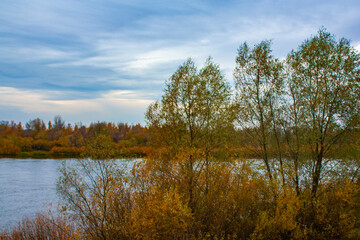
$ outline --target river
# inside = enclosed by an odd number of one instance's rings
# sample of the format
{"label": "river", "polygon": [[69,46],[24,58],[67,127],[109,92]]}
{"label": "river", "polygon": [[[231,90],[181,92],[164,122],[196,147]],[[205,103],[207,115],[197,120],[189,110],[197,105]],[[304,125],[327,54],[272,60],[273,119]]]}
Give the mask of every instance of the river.
{"label": "river", "polygon": [[[25,217],[33,217],[39,212],[49,210],[49,204],[52,203],[55,207],[59,199],[56,192],[56,182],[59,177],[59,173],[58,169],[61,165],[63,161],[75,161],[75,159],[24,159],[0,158],[0,231],[14,226]],[[346,165],[341,161],[327,161],[333,164],[325,166],[323,171],[326,172],[335,169],[339,173],[343,172],[347,174],[358,171],[358,165]],[[132,168],[133,164],[137,161],[141,161],[141,159],[120,159],[116,161],[118,166],[127,174]],[[257,159],[249,160],[253,168],[261,173],[265,173],[262,161]],[[330,176],[323,176],[323,180],[330,177]]]}
{"label": "river", "polygon": [[[25,217],[32,217],[36,215],[36,213],[49,209],[49,204],[52,203],[55,207],[59,199],[56,193],[56,182],[59,176],[58,168],[61,166],[62,161],[74,161],[74,159],[24,159],[0,158],[0,231],[14,226]],[[128,171],[133,165],[133,160],[118,160],[120,167]]]}

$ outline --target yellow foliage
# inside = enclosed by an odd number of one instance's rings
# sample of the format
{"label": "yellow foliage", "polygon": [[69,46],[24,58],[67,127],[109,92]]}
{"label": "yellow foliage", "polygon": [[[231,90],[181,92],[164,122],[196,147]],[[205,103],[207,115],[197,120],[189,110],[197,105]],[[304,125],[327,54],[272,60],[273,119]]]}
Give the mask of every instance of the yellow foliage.
{"label": "yellow foliage", "polygon": [[136,205],[131,213],[133,237],[136,239],[185,239],[190,230],[193,218],[192,217],[191,211],[187,205],[183,201],[183,196],[179,194],[176,189],[171,189],[165,192],[152,187],[144,198],[138,197],[136,201]]}
{"label": "yellow foliage", "polygon": [[33,141],[32,145],[32,149],[34,150],[38,150],[49,151],[53,146],[53,142],[50,142],[46,140],[42,139],[38,139],[38,140]]}
{"label": "yellow foliage", "polygon": [[23,152],[27,152],[32,150],[33,139],[29,137],[18,137],[14,139],[15,144],[19,147],[20,147],[21,151]]}
{"label": "yellow foliage", "polygon": [[9,140],[7,139],[0,139],[0,154],[5,155],[14,155],[18,154],[21,150],[21,149]]}
{"label": "yellow foliage", "polygon": [[85,151],[85,147],[63,147],[53,146],[50,152],[56,154],[70,154],[79,155]]}
{"label": "yellow foliage", "polygon": [[274,208],[269,208],[262,212],[257,223],[256,228],[252,236],[252,239],[288,239],[295,238],[299,239],[302,238],[301,229],[300,231],[299,226],[296,220],[297,215],[300,208],[301,202],[294,192],[290,189],[284,189],[282,193],[274,199]]}

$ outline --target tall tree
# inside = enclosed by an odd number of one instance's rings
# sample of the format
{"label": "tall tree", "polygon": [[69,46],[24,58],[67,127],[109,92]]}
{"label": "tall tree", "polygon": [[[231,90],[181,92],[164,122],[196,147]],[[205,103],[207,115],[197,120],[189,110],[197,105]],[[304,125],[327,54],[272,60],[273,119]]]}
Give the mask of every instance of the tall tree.
{"label": "tall tree", "polygon": [[284,138],[287,151],[286,152],[287,156],[292,163],[292,168],[291,173],[295,187],[297,195],[300,195],[300,182],[301,154],[301,146],[303,146],[303,134],[305,127],[303,122],[304,118],[304,113],[300,103],[300,89],[290,80],[295,73],[289,69],[288,64],[287,65],[287,79],[285,88],[287,93],[287,101],[283,108],[283,112],[281,124],[282,124]]}
{"label": "tall tree", "polygon": [[251,50],[246,43],[240,46],[236,60],[236,67],[234,73],[236,88],[236,97],[238,104],[238,122],[243,129],[247,132],[252,141],[256,143],[260,150],[258,154],[264,161],[269,178],[271,179],[273,175],[271,168],[269,146],[272,136],[276,137],[275,138],[277,153],[280,165],[280,171],[284,182],[283,164],[280,140],[279,123],[277,118],[280,105],[280,99],[283,89],[283,68],[281,63],[271,55],[271,41],[263,41],[255,46]]}
{"label": "tall tree", "polygon": [[211,150],[224,146],[227,141],[223,141],[227,129],[232,126],[231,114],[228,113],[231,106],[231,89],[220,70],[219,66],[213,63],[209,57],[202,69],[198,71],[193,61],[190,59],[180,66],[167,83],[161,102],[157,102],[149,106],[146,117],[149,127],[161,143],[171,149],[172,156],[170,158],[186,153],[184,160],[184,164],[187,180],[189,200],[190,207],[194,208],[194,200],[193,191],[197,181],[195,171],[207,171],[213,155]]}
{"label": "tall tree", "polygon": [[324,29],[320,29],[317,35],[307,40],[301,45],[297,51],[292,51],[288,58],[288,62],[291,68],[292,73],[289,84],[294,89],[293,93],[293,99],[297,99],[295,108],[300,108],[303,115],[303,126],[307,131],[306,138],[311,150],[311,164],[312,192],[315,197],[321,177],[324,161],[331,149],[341,136],[342,136],[358,125],[359,121],[360,101],[359,97],[360,71],[360,55],[351,46],[349,40],[343,39],[336,41],[335,37],[329,33]]}

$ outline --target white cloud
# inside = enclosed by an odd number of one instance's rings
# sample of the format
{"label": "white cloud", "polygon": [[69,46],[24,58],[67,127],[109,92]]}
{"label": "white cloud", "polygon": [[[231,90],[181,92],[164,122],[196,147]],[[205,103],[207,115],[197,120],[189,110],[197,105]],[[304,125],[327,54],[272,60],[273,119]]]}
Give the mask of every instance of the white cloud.
{"label": "white cloud", "polygon": [[[98,68],[106,68],[123,75],[137,76],[141,79],[160,79],[163,81],[169,77],[173,70],[173,66],[184,62],[187,58],[191,57],[195,59],[208,57],[206,45],[202,43],[189,43],[185,41],[184,43],[174,45],[162,40],[155,40],[150,43],[140,40],[135,41],[131,39],[122,39],[119,35],[115,34],[112,36],[106,36],[92,43],[94,47],[95,56],[80,58],[59,63],[48,64],[53,67],[62,66],[88,66]],[[164,69],[168,69],[168,70],[164,75]]]}
{"label": "white cloud", "polygon": [[252,17],[242,16],[234,18],[233,8],[222,12],[216,12],[210,16],[180,16],[172,18],[165,16],[160,16],[141,19],[139,28],[127,28],[120,31],[108,33],[100,33],[85,40],[92,50],[91,57],[81,57],[60,63],[49,64],[53,67],[60,66],[86,66],[110,69],[116,73],[137,76],[142,79],[166,79],[174,72],[174,67],[191,57],[200,65],[210,55],[225,71],[230,81],[237,47],[244,41],[255,43],[265,39],[272,39],[276,42],[278,38],[302,41],[305,37],[314,32],[317,28],[309,24],[301,23],[289,16],[267,17]]}
{"label": "white cloud", "polygon": [[[129,71],[133,71],[153,68],[153,67],[175,61],[184,60],[191,56],[196,57],[203,55],[196,51],[195,52],[196,47],[186,46],[175,46],[173,47],[166,47],[148,51],[144,53],[141,53],[135,56],[133,60],[126,63],[126,67]],[[196,49],[199,50],[199,48]]]}
{"label": "white cloud", "polygon": [[[59,114],[65,118],[63,119],[70,120],[88,122],[97,120],[100,121],[119,121],[125,118],[128,121],[132,121],[136,119],[140,120],[144,119],[144,113],[148,105],[153,101],[146,98],[146,95],[143,99],[139,94],[132,91],[110,91],[103,94],[99,97],[92,99],[66,100],[55,100],[51,98],[55,95],[62,95],[63,93],[55,91],[43,91],[25,90],[8,87],[0,87],[0,107],[3,106],[9,107],[35,117],[40,116],[48,116],[51,120],[51,117]],[[91,120],[83,116],[91,116]]]}
{"label": "white cloud", "polygon": [[57,95],[63,94],[57,91],[31,90],[25,90],[9,87],[0,87],[0,105],[14,107],[19,109],[24,112],[29,113],[50,113],[65,112],[70,114],[95,110],[100,107],[96,101],[83,99],[84,100],[56,100],[50,99]]}
{"label": "white cloud", "polygon": [[15,46],[0,46],[0,59],[4,60],[8,62],[22,62],[45,61],[57,60],[62,61],[68,61],[78,56],[78,54],[73,52],[67,52],[48,47],[42,46],[21,47]]}

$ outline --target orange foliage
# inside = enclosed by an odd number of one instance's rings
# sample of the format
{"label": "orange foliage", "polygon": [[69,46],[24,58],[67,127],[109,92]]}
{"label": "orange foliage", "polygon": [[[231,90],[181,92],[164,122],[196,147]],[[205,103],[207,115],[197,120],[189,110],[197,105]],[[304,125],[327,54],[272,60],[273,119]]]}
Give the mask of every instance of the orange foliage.
{"label": "orange foliage", "polygon": [[46,140],[40,139],[36,140],[32,143],[32,149],[35,150],[50,151],[50,150],[53,146],[53,143]]}
{"label": "orange foliage", "polygon": [[152,151],[152,147],[146,146],[135,146],[131,147],[121,148],[121,150],[126,156],[130,156],[141,157],[148,156]]}
{"label": "orange foliage", "polygon": [[32,146],[34,141],[32,138],[28,137],[19,137],[15,139],[15,142],[18,147],[20,147],[21,151],[23,152],[27,152],[32,150]]}
{"label": "orange foliage", "polygon": [[14,155],[18,154],[21,150],[21,149],[9,140],[7,139],[0,139],[0,155]]}
{"label": "orange foliage", "polygon": [[131,227],[134,239],[184,239],[188,234],[192,226],[192,220],[193,220],[190,208],[184,203],[182,195],[175,189],[171,189],[167,191],[151,187],[145,196],[138,196],[135,201],[135,205],[131,213],[132,226]]}
{"label": "orange foliage", "polygon": [[75,239],[79,239],[77,233],[72,225],[67,222],[67,219],[59,217],[53,217],[47,214],[38,214],[34,219],[25,218],[16,226],[9,232],[9,231],[0,232],[0,239],[9,240],[17,240],[40,239],[65,240]]}
{"label": "orange foliage", "polygon": [[85,147],[63,147],[53,146],[50,152],[53,154],[58,155],[74,155],[78,156],[85,151]]}

